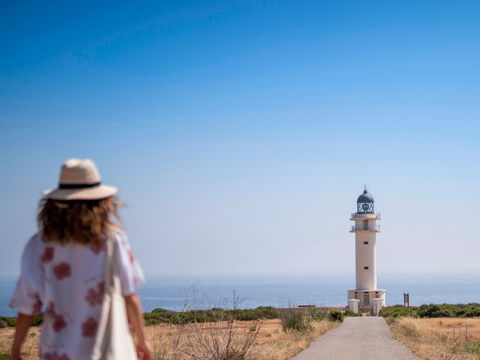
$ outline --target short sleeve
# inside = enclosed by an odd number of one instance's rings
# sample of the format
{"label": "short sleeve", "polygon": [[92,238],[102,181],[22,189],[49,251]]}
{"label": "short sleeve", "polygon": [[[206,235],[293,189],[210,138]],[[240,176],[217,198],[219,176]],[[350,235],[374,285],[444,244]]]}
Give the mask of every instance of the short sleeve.
{"label": "short sleeve", "polygon": [[115,259],[120,279],[122,290],[122,294],[125,296],[135,293],[145,282],[144,275],[139,263],[135,258],[128,242],[126,234],[122,232],[117,232],[115,237],[116,241]]}
{"label": "short sleeve", "polygon": [[38,236],[34,236],[26,245],[22,256],[21,265],[21,273],[9,305],[13,309],[20,313],[27,315],[34,315],[40,311],[41,303],[42,273],[40,265],[38,250]]}

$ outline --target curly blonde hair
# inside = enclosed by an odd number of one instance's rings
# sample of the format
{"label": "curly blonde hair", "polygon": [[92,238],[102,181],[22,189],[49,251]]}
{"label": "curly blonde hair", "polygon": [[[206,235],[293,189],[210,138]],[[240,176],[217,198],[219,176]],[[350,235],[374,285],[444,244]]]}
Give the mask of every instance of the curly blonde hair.
{"label": "curly blonde hair", "polygon": [[119,226],[120,218],[118,211],[123,204],[117,197],[114,196],[103,199],[97,200],[78,200],[70,201],[56,200],[45,198],[40,201],[37,219],[39,228],[44,242],[54,242],[62,244],[73,243],[84,245],[89,245],[100,240],[102,235],[107,236],[113,228]]}

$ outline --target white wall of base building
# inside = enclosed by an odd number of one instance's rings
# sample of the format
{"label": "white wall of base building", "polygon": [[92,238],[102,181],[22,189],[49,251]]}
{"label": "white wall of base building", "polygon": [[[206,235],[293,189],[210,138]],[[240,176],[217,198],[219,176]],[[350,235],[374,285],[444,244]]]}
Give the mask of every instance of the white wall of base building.
{"label": "white wall of base building", "polygon": [[350,306],[350,299],[354,299],[358,300],[358,307],[361,308],[373,307],[375,299],[379,299],[378,302],[382,307],[386,305],[385,298],[385,290],[381,289],[377,289],[373,290],[348,290],[348,302]]}

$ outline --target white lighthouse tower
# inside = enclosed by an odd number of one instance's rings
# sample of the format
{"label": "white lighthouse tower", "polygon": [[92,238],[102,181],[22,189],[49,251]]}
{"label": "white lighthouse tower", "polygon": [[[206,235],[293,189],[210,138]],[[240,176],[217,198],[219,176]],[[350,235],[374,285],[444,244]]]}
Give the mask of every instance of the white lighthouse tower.
{"label": "white lighthouse tower", "polygon": [[356,290],[348,290],[348,301],[350,309],[356,313],[359,309],[372,309],[375,316],[385,304],[385,290],[377,289],[376,258],[376,235],[380,230],[376,223],[380,218],[380,214],[374,214],[374,199],[365,186],[364,192],[357,198],[357,211],[351,215],[351,221],[355,222],[350,232],[355,233],[356,273]]}

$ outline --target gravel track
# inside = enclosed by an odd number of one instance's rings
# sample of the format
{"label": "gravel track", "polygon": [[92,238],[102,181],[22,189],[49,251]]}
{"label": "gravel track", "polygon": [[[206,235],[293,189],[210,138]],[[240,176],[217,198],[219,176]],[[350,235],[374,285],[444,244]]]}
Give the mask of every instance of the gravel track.
{"label": "gravel track", "polygon": [[350,317],[345,319],[342,325],[330,331],[324,335],[314,340],[309,347],[290,360],[403,360],[420,360],[409,348],[394,339],[388,326],[382,317]]}

